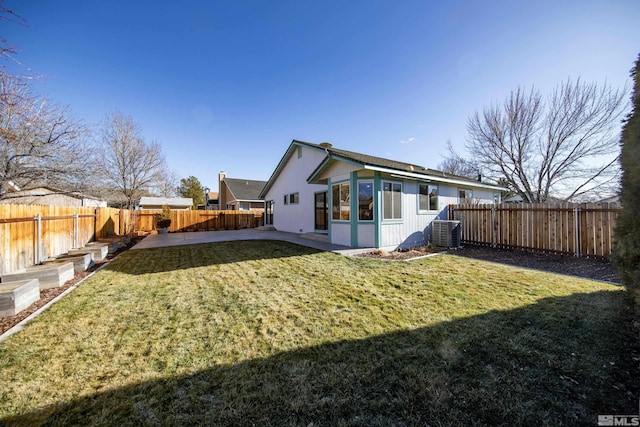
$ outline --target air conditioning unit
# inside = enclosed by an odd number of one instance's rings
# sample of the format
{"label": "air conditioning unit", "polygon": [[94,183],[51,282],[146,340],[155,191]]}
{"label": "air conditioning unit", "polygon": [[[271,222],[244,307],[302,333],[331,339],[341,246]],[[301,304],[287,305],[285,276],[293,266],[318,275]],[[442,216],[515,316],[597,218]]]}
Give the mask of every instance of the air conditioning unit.
{"label": "air conditioning unit", "polygon": [[460,221],[434,220],[432,223],[432,242],[435,246],[449,248],[459,248],[461,239],[461,226]]}

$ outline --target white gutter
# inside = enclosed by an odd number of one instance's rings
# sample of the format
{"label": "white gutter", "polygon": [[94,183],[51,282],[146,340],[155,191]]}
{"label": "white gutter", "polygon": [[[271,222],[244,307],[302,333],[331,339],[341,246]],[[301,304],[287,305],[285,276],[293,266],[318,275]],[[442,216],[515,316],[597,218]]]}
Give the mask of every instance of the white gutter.
{"label": "white gutter", "polygon": [[403,178],[403,177],[426,181],[435,181],[459,185],[465,187],[474,187],[483,188],[501,191],[507,191],[507,188],[496,185],[488,184],[477,181],[469,181],[430,175],[420,174],[409,172],[400,171],[396,169],[391,169],[368,165],[364,165],[364,169],[388,173],[396,177]]}

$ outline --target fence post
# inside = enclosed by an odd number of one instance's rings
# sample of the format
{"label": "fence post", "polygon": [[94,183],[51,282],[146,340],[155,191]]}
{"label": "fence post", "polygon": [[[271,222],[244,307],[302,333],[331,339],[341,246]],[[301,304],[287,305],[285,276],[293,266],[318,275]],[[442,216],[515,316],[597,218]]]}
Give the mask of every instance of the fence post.
{"label": "fence post", "polygon": [[496,231],[497,227],[496,220],[496,207],[495,202],[492,206],[491,212],[492,230],[492,247],[495,248],[497,247],[496,241],[497,237],[496,236]]}
{"label": "fence post", "polygon": [[124,209],[120,207],[119,216],[119,221],[118,234],[121,236],[125,234],[125,227],[126,229],[125,222],[125,218]]}
{"label": "fence post", "polygon": [[97,228],[98,220],[98,216],[100,211],[99,209],[101,208],[95,208],[94,210],[93,223],[93,233],[91,239],[93,241],[97,241],[98,237],[99,239],[98,232],[98,226]]}
{"label": "fence post", "polygon": [[73,248],[78,248],[79,228],[79,214],[76,212],[74,215],[74,229],[73,234],[74,232],[73,241]]}
{"label": "fence post", "polygon": [[580,220],[580,208],[581,207],[577,206],[574,208],[575,238],[575,247],[576,245],[575,256],[577,257],[581,257],[582,255],[581,251]]}
{"label": "fence post", "polygon": [[42,217],[39,212],[34,219],[36,223],[36,248],[34,260],[34,265],[40,264],[42,257]]}

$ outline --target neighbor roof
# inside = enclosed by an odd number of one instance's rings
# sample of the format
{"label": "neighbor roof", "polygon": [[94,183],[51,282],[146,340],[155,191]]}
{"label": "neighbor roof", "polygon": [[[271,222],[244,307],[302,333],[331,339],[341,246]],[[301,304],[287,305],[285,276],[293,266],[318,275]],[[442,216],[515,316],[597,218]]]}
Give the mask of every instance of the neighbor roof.
{"label": "neighbor roof", "polygon": [[139,203],[140,206],[151,205],[159,205],[178,206],[189,207],[193,205],[193,198],[176,198],[162,197],[142,196]]}
{"label": "neighbor roof", "polygon": [[38,187],[27,188],[29,189],[18,190],[7,193],[3,198],[9,199],[12,198],[18,198],[30,196],[34,197],[38,197],[50,195],[65,195],[73,198],[80,199],[89,199],[98,201],[102,201],[95,197],[83,194],[78,192],[66,191],[46,186],[36,186]]}
{"label": "neighbor roof", "polygon": [[229,190],[234,195],[234,200],[245,201],[263,201],[260,197],[261,192],[267,182],[265,181],[229,178],[225,177],[223,180]]}

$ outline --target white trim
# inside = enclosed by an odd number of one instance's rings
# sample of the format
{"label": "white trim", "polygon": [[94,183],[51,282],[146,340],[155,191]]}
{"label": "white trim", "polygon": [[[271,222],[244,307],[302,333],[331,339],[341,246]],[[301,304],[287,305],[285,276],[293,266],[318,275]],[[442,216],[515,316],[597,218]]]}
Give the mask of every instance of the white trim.
{"label": "white trim", "polygon": [[430,175],[418,174],[409,172],[405,172],[394,169],[391,169],[368,165],[364,165],[362,169],[377,171],[391,174],[398,178],[412,178],[418,180],[429,180],[465,186],[484,188],[502,191],[506,191],[509,189],[495,185],[478,182],[461,180]]}

